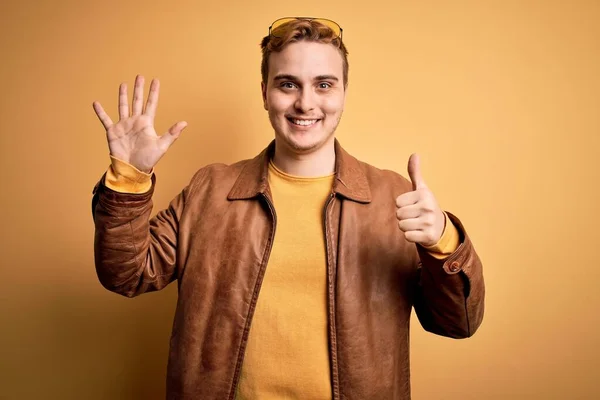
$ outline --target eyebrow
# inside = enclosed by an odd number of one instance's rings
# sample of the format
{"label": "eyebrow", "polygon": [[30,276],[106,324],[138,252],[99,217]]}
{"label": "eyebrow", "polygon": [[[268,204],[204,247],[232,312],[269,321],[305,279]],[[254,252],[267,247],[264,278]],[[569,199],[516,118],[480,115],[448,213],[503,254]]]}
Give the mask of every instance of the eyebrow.
{"label": "eyebrow", "polygon": [[[293,75],[289,74],[279,74],[274,77],[274,81],[287,80],[294,81],[298,81],[301,80],[297,77]],[[339,78],[334,75],[320,75],[314,78],[315,81],[330,80],[338,82]]]}

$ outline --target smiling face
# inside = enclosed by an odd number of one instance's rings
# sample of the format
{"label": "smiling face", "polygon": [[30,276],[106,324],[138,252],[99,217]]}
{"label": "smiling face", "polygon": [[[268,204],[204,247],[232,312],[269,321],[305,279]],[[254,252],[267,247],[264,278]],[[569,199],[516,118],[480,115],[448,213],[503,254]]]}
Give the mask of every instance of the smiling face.
{"label": "smiling face", "polygon": [[269,70],[267,82],[262,84],[264,107],[268,112],[270,121],[274,129],[278,147],[282,146],[289,152],[296,154],[308,154],[329,145],[333,146],[334,134],[342,115],[346,94],[343,79],[343,59],[337,48],[330,44],[307,41],[291,42],[281,52],[273,52],[269,58]]}

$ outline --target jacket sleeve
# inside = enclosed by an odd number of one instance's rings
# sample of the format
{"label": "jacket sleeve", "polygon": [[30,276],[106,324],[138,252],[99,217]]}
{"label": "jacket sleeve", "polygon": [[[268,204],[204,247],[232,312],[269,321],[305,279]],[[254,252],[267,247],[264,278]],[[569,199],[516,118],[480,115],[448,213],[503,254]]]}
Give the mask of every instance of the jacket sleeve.
{"label": "jacket sleeve", "polygon": [[146,292],[156,291],[165,287],[177,277],[176,262],[178,235],[178,222],[182,215],[189,186],[173,199],[167,209],[161,211],[150,220],[152,208],[152,196],[155,185],[155,176],[153,175],[151,189],[144,193],[123,193],[112,190],[105,185],[104,175],[93,190],[92,211],[95,227],[94,250],[96,271],[100,282],[107,289],[127,297],[133,297]]}
{"label": "jacket sleeve", "polygon": [[424,248],[416,245],[420,260],[417,270],[414,305],[417,316],[424,329],[436,334],[453,338],[466,338],[472,336],[481,324],[484,312],[484,301],[485,289],[481,262],[468,235],[459,219],[451,213],[446,213],[460,234],[460,243],[457,249],[451,255],[444,259],[438,259],[434,257]]}

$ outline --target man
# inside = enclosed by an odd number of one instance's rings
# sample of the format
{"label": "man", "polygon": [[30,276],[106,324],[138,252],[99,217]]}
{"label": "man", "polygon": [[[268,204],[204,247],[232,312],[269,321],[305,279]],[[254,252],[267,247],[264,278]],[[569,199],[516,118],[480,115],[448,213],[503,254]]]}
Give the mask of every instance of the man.
{"label": "man", "polygon": [[119,121],[114,124],[97,101],[93,107],[106,130],[112,165],[95,188],[92,207],[96,227],[95,246],[96,268],[100,281],[107,289],[129,297],[160,289],[177,279],[179,292],[170,347],[166,397],[173,399],[409,399],[409,319],[413,305],[424,329],[447,337],[462,338],[472,336],[483,318],[484,287],[481,263],[464,228],[456,216],[441,210],[421,176],[418,156],[412,155],[408,164],[410,181],[393,172],[381,170],[359,161],[344,151],[334,135],[345,104],[348,70],[347,51],[342,39],[342,30],[335,22],[321,19],[288,18],[276,21],[262,42],[262,95],[276,138],[259,156],[230,165],[215,164],[201,168],[168,208],[149,220],[155,177],[152,169],[185,127],[185,121],[173,125],[165,135],[158,137],[153,127],[160,83],[153,79],[145,109],[143,105],[143,77],[136,78],[131,113],[128,105],[126,84],[120,86]]}

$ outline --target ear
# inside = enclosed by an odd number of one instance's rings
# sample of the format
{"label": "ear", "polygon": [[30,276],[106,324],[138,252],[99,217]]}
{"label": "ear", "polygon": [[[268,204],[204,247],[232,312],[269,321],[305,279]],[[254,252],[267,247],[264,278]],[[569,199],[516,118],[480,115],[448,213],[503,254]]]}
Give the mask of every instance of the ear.
{"label": "ear", "polygon": [[266,93],[267,85],[263,82],[261,82],[261,89],[263,101],[263,106],[265,110],[268,110],[267,100]]}
{"label": "ear", "polygon": [[347,83],[344,87],[344,97],[342,111],[345,107],[345,105],[347,98],[348,90],[348,86]]}

